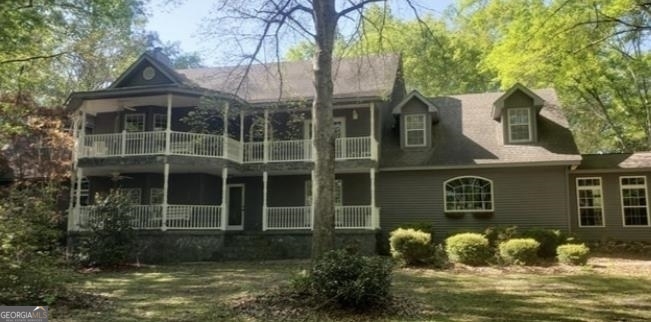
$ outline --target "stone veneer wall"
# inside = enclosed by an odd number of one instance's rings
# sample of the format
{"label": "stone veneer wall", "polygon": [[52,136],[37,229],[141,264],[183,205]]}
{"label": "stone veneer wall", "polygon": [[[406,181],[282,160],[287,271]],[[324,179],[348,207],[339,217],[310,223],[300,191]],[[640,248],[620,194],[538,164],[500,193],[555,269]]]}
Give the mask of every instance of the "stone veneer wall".
{"label": "stone veneer wall", "polygon": [[[261,260],[310,258],[312,231],[272,232],[252,232],[192,231],[144,231],[137,234],[138,246],[132,255],[132,259],[144,263],[154,263],[229,260]],[[354,248],[364,255],[373,255],[377,253],[376,241],[377,231],[339,231],[336,236],[337,248],[350,247]],[[68,237],[68,249],[76,249],[84,233],[71,233]]]}

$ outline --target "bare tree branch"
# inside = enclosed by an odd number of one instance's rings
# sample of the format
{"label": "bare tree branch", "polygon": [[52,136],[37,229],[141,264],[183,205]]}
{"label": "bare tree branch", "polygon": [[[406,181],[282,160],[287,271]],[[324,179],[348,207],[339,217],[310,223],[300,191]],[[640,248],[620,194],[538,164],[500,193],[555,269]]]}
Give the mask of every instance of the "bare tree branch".
{"label": "bare tree branch", "polygon": [[60,52],[60,53],[49,55],[41,55],[22,58],[12,59],[7,60],[3,61],[0,61],[0,65],[3,64],[15,63],[20,62],[26,62],[35,60],[46,59],[50,59],[62,56],[68,54],[68,52]]}

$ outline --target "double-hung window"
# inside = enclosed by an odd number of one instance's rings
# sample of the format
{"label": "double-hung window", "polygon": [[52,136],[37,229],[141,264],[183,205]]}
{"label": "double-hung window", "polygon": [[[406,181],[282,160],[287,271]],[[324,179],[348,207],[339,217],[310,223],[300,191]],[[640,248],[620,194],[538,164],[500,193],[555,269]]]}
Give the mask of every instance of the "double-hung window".
{"label": "double-hung window", "polygon": [[530,108],[509,108],[508,111],[508,127],[509,141],[513,143],[524,142],[529,142],[532,140],[531,121]]}
{"label": "double-hung window", "polygon": [[165,114],[154,114],[153,117],[153,131],[165,131],[167,128],[167,115]]}
{"label": "double-hung window", "polygon": [[625,177],[620,177],[620,190],[621,194],[622,210],[624,226],[649,226],[648,200],[647,196],[646,177],[642,176],[627,176]]}
{"label": "double-hung window", "polygon": [[130,132],[141,132],[145,131],[145,115],[143,114],[126,114],[125,116],[124,123],[124,127],[125,131]]}
{"label": "double-hung window", "polygon": [[421,147],[426,145],[426,119],[427,119],[425,114],[413,114],[411,115],[405,115],[404,119],[405,121],[405,147]]}
{"label": "double-hung window", "polygon": [[590,178],[576,178],[577,188],[577,200],[579,227],[604,227],[603,196],[601,178],[597,177]]}

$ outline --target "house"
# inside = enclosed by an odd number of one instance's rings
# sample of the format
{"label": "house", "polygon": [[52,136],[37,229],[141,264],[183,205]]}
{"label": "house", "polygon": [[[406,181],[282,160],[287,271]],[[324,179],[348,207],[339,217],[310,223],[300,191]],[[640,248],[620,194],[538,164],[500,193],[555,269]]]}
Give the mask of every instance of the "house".
{"label": "house", "polygon": [[[140,256],[146,260],[305,257],[309,255],[312,223],[311,193],[312,159],[310,112],[313,93],[310,62],[293,62],[245,67],[174,70],[165,58],[155,52],[142,54],[108,89],[73,93],[66,104],[75,121],[75,181],[68,226],[71,245],[84,236],[84,224],[93,214],[94,195],[117,187],[131,198],[134,227],[139,230]],[[407,93],[401,77],[400,57],[388,55],[336,60],[334,66],[336,189],[336,226],[338,243],[354,244],[368,254],[386,245],[386,233],[404,223],[432,223],[439,239],[453,232],[505,225],[556,228],[594,238],[651,239],[646,198],[648,163],[634,161],[620,169],[617,156],[580,156],[553,89],[532,90],[518,84],[503,93],[470,94],[428,98],[415,91]]]}

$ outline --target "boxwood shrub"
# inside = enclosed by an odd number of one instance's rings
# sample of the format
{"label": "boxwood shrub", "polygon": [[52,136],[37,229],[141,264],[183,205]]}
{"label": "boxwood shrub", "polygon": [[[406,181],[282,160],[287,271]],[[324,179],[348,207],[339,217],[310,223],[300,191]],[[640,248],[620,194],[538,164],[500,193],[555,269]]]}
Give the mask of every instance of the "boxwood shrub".
{"label": "boxwood shrub", "polygon": [[558,246],[564,242],[564,237],[559,230],[549,229],[543,229],[537,228],[524,231],[518,236],[524,238],[531,238],[535,240],[541,244],[538,250],[538,257],[548,259],[556,257],[556,250]]}
{"label": "boxwood shrub", "polygon": [[390,233],[390,238],[389,238],[392,256],[396,259],[402,261],[407,265],[422,265],[432,262],[433,250],[433,246],[431,242],[431,234],[419,230],[398,228]]}
{"label": "boxwood shrub", "polygon": [[590,249],[584,244],[567,244],[558,246],[557,250],[558,256],[557,254],[558,262],[571,265],[585,265],[589,257]]}
{"label": "boxwood shrub", "polygon": [[491,249],[488,241],[482,234],[474,233],[460,233],[447,238],[445,242],[445,249],[450,261],[474,266],[485,265],[491,254]]}
{"label": "boxwood shrub", "polygon": [[533,238],[514,238],[499,244],[499,254],[501,258],[506,264],[527,265],[533,265],[537,260],[538,256],[537,256],[539,248],[541,244]]}

